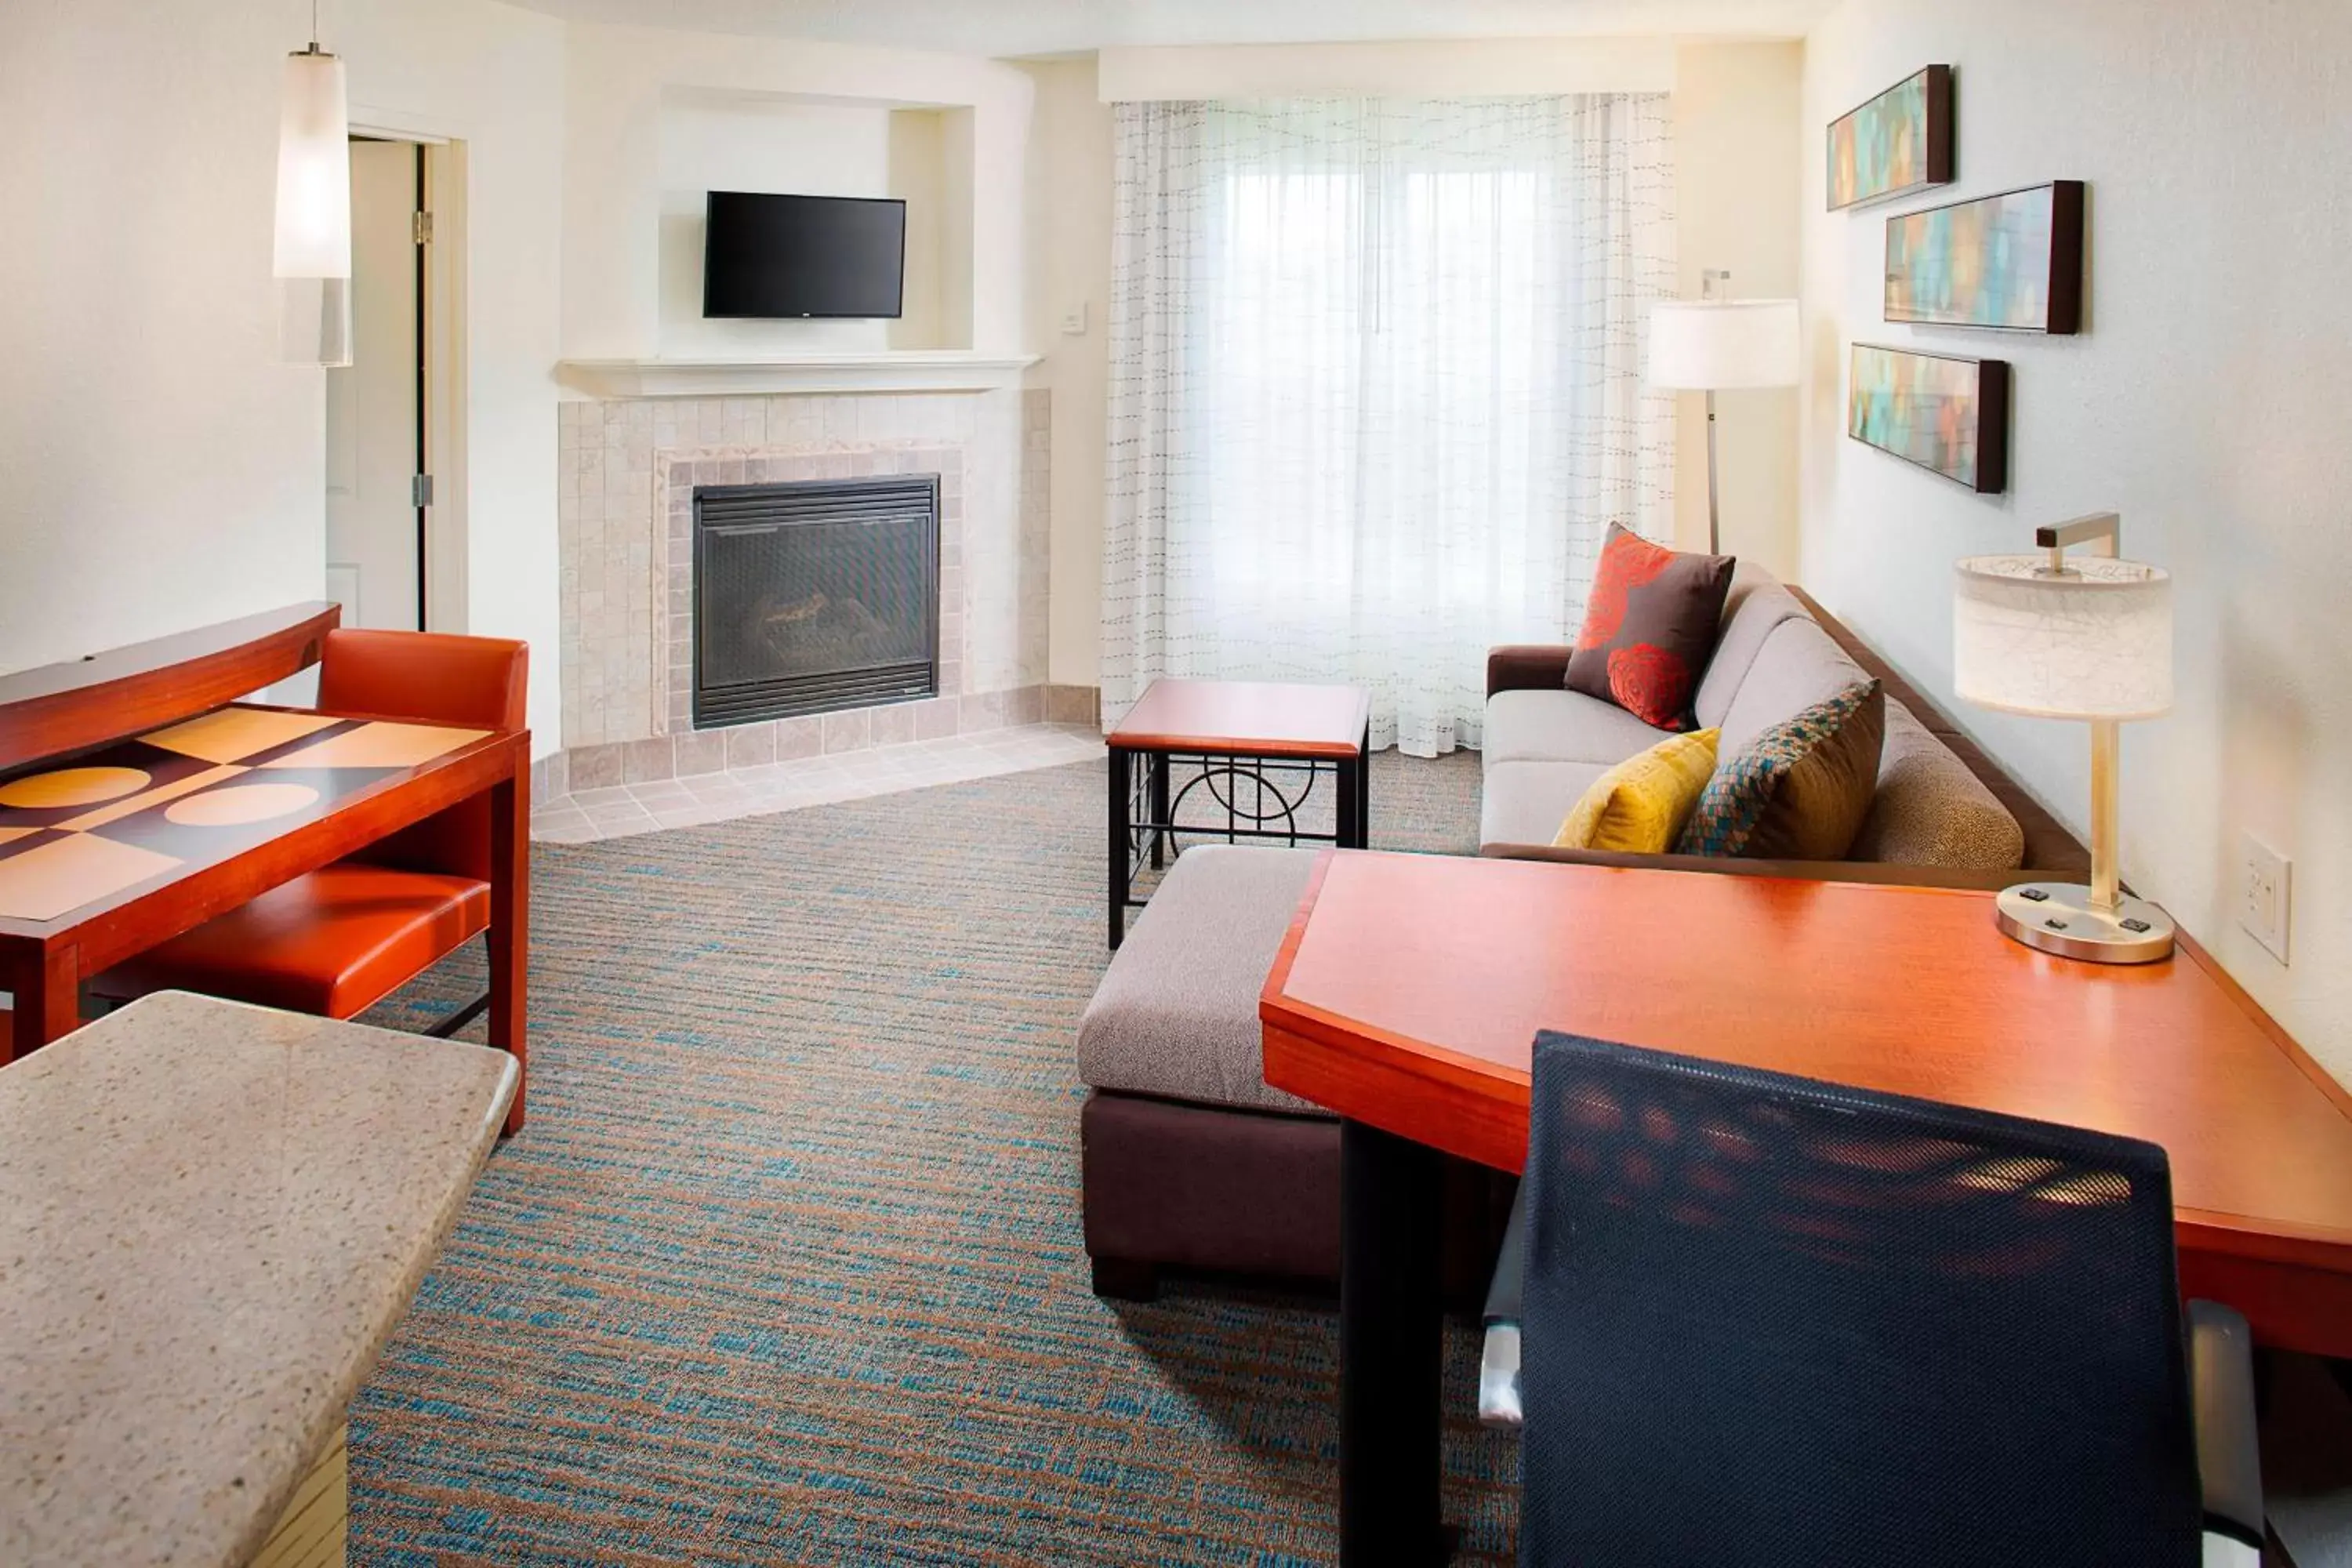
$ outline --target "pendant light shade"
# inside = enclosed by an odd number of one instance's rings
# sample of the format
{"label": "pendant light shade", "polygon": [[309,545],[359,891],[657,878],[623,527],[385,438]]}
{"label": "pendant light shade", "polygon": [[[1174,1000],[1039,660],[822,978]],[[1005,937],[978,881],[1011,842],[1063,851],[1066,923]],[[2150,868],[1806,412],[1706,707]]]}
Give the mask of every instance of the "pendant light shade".
{"label": "pendant light shade", "polygon": [[339,58],[320,51],[314,41],[310,49],[288,57],[283,76],[273,270],[279,282],[282,353],[289,362],[329,365],[351,363],[350,282],[352,265],[349,130],[344,66]]}
{"label": "pendant light shade", "polygon": [[352,268],[349,135],[344,65],[338,57],[318,51],[291,54],[284,64],[277,194],[274,275],[280,279],[349,278]]}

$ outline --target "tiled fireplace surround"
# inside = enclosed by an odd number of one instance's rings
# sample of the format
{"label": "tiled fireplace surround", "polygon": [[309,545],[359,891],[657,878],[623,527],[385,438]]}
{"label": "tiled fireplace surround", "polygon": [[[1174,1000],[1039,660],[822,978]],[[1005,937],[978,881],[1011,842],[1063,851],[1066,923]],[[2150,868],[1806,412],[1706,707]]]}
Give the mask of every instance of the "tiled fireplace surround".
{"label": "tiled fireplace surround", "polygon": [[[1010,391],[705,398],[635,398],[562,404],[559,434],[563,751],[539,768],[535,794],[546,796],[1036,722],[1092,723],[1097,716],[1093,689],[1046,687],[1050,393]],[[934,471],[940,476],[940,694],[937,699],[697,731],[690,719],[692,493],[696,484],[765,483]]]}

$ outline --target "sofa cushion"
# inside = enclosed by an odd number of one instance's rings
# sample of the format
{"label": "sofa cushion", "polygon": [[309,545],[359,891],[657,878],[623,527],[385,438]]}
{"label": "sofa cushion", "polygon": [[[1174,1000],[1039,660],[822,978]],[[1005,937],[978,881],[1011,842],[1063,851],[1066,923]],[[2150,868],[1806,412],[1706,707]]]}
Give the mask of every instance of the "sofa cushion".
{"label": "sofa cushion", "polygon": [[1781,860],[1827,860],[1845,858],[1874,802],[1885,728],[1884,689],[1874,679],[1834,731],[1797,759],[1787,772],[1740,852],[1743,858]]}
{"label": "sofa cushion", "polygon": [[1527,760],[1616,763],[1649,749],[1671,732],[1654,728],[1614,704],[1577,692],[1554,689],[1497,691],[1487,702],[1483,739],[1484,764]]}
{"label": "sofa cushion", "polygon": [[1722,716],[1719,754],[1727,761],[1747,750],[1765,731],[1872,679],[1812,619],[1801,615],[1778,623],[1768,632]]}
{"label": "sofa cushion", "polygon": [[1564,681],[1570,689],[1613,701],[1646,722],[1671,731],[1692,730],[1691,701],[1714,648],[1734,564],[1731,557],[1673,552],[1612,523],[1608,531],[1581,631],[1571,654]]}
{"label": "sofa cushion", "polygon": [[1669,738],[1609,770],[1572,805],[1552,842],[1554,847],[1659,854],[1670,851],[1711,777],[1716,763],[1718,731],[1708,730]]}
{"label": "sofa cushion", "polygon": [[1875,799],[1849,853],[1856,859],[1963,869],[2010,870],[2023,865],[2025,836],[2018,820],[1951,749],[1929,731],[1905,705],[1889,700]]}
{"label": "sofa cushion", "polygon": [[1318,850],[1203,844],[1181,853],[1133,924],[1080,1021],[1077,1052],[1080,1079],[1091,1088],[1221,1105],[1328,1115],[1312,1103],[1265,1084],[1257,999],[1318,859]]}
{"label": "sofa cushion", "polygon": [[1676,846],[1682,854],[1824,860],[1843,858],[1870,806],[1883,729],[1883,692],[1877,681],[1864,677],[1834,696],[1770,727],[1741,751],[1723,758]]}
{"label": "sofa cushion", "polygon": [[1510,844],[1544,846],[1550,843],[1570,807],[1614,763],[1526,759],[1486,765],[1483,774],[1480,845]]}
{"label": "sofa cushion", "polygon": [[1716,648],[1694,700],[1695,714],[1701,727],[1721,726],[1725,714],[1769,633],[1785,620],[1808,617],[1798,598],[1762,569],[1743,563],[1735,574]]}

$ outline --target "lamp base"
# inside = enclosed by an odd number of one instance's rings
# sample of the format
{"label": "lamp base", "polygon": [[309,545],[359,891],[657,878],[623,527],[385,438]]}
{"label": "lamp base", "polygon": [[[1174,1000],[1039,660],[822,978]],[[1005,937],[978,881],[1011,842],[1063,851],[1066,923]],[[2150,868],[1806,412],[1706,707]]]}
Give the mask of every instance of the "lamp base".
{"label": "lamp base", "polygon": [[2080,883],[2032,882],[2011,886],[1998,896],[1996,921],[2003,934],[2031,947],[2079,961],[2124,964],[2157,962],[2170,956],[2175,947],[2175,923],[2159,907],[2143,900],[2125,896],[2113,911],[2094,908],[2090,888]]}

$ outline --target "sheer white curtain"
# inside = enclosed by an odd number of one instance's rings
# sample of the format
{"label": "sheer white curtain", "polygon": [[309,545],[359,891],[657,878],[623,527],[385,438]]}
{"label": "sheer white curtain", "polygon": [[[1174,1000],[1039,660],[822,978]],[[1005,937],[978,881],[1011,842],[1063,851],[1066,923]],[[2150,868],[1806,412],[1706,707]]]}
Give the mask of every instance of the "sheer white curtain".
{"label": "sheer white curtain", "polygon": [[1115,718],[1159,675],[1359,683],[1374,693],[1374,742],[1426,756],[1480,742],[1485,651],[1501,641],[1561,640],[1576,622],[1608,522],[1665,539],[1673,510],[1674,405],[1639,384],[1643,306],[1674,291],[1671,123],[1664,96],[1591,95],[1454,101],[1140,102],[1118,104],[1102,667],[1105,712]]}

